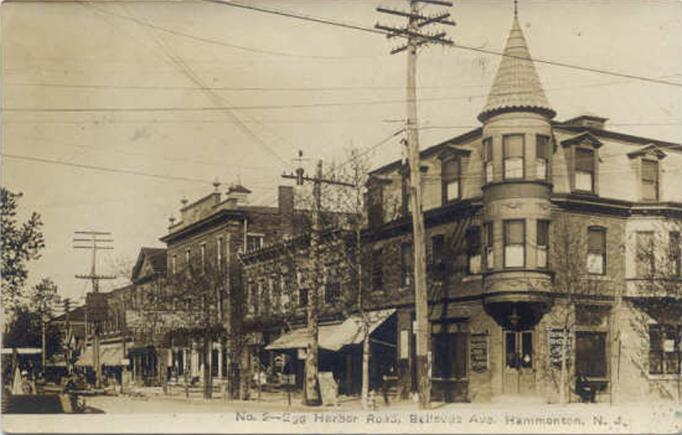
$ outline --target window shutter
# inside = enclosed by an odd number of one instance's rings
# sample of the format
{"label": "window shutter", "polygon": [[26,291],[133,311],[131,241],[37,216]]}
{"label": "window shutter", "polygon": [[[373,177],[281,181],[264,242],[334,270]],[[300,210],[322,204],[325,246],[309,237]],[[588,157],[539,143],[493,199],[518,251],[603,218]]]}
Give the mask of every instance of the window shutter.
{"label": "window shutter", "polygon": [[524,153],[523,147],[524,145],[524,135],[510,135],[504,137],[504,158],[523,157]]}
{"label": "window shutter", "polygon": [[591,150],[579,148],[575,150],[575,168],[577,171],[594,172],[594,152]]}

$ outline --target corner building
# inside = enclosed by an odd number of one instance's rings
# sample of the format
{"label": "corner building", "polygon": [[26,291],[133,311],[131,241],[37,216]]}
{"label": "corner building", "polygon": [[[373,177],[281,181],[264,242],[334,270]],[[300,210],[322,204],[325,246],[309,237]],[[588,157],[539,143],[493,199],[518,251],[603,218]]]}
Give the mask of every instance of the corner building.
{"label": "corner building", "polygon": [[[585,383],[596,390],[595,401],[621,403],[639,400],[680,400],[680,336],[682,332],[682,301],[680,265],[680,232],[682,221],[682,160],[682,145],[610,131],[606,119],[590,114],[559,122],[545,95],[516,16],[487,102],[478,117],[483,126],[420,152],[427,242],[431,377],[433,400],[487,402],[506,396],[530,396],[550,402],[559,402],[562,381],[569,401],[581,400],[577,393]],[[367,190],[369,225],[364,238],[371,247],[366,259],[365,302],[373,308],[397,308],[397,365],[403,392],[416,389],[412,246],[406,184],[408,174],[404,163],[397,161],[371,172]],[[565,354],[565,376],[560,375]]]}

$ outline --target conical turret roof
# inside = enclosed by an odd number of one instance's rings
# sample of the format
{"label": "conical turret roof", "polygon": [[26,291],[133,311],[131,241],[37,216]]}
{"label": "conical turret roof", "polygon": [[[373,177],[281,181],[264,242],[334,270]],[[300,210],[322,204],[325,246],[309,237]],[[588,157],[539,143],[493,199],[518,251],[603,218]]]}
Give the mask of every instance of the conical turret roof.
{"label": "conical turret roof", "polygon": [[540,111],[546,114],[551,118],[556,114],[549,104],[528,49],[526,41],[518,21],[518,17],[515,14],[512,26],[497,73],[485,106],[477,119],[483,121],[501,111],[510,111],[516,109]]}

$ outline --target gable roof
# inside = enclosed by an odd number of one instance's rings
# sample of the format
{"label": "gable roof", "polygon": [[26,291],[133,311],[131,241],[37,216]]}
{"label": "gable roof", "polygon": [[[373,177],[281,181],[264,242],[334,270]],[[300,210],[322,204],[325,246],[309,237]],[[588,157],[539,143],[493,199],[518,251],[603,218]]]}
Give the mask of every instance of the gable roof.
{"label": "gable roof", "polygon": [[499,112],[514,109],[528,109],[542,112],[552,118],[557,114],[550,106],[545,94],[537,72],[529,52],[526,41],[520,26],[517,16],[514,16],[512,26],[497,73],[490,91],[486,104],[477,118],[482,122]]}
{"label": "gable roof", "polygon": [[165,274],[167,269],[166,250],[165,248],[158,248],[142,247],[132,271],[132,280],[136,281],[142,278],[141,274],[145,259],[150,264],[153,274]]}

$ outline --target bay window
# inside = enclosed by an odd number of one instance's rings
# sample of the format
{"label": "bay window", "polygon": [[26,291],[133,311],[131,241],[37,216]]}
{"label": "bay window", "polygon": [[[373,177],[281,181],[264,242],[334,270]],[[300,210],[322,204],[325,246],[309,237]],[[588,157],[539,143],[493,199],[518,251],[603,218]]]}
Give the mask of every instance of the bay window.
{"label": "bay window", "polygon": [[504,265],[506,268],[525,267],[525,220],[508,220],[504,222]]}
{"label": "bay window", "polygon": [[492,138],[487,138],[483,140],[483,149],[484,171],[484,179],[485,183],[491,183],[494,179],[494,175],[493,152],[493,142]]}
{"label": "bay window", "polygon": [[504,158],[504,179],[520,179],[524,177],[524,134],[515,134],[503,136]]}
{"label": "bay window", "polygon": [[547,268],[548,264],[549,236],[549,220],[537,220],[537,267],[543,268]]}
{"label": "bay window", "polygon": [[549,167],[550,145],[550,137],[543,135],[536,135],[536,178],[538,179],[545,180],[549,178]]}

